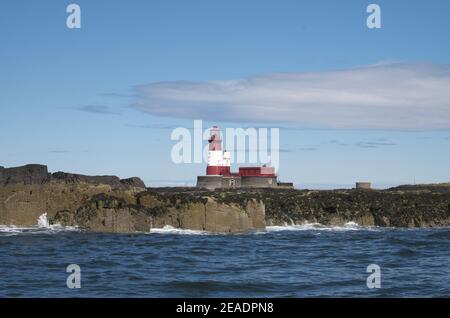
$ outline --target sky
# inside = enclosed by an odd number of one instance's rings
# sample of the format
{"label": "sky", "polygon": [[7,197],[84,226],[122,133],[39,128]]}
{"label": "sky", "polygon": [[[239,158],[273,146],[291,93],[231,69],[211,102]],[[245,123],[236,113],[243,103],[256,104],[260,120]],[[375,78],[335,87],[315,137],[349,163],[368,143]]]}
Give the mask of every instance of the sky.
{"label": "sky", "polygon": [[[349,0],[345,1],[236,0],[86,1],[43,0],[39,1],[3,0],[0,5],[0,166],[10,167],[33,163],[46,164],[51,172],[62,171],[94,175],[140,176],[149,186],[172,185],[193,185],[197,175],[205,174],[205,164],[175,164],[171,159],[171,150],[176,142],[170,139],[175,127],[193,128],[193,120],[203,120],[204,129],[214,124],[225,127],[280,127],[280,157],[279,176],[282,181],[291,181],[301,188],[349,187],[356,181],[371,181],[377,188],[409,183],[450,182],[450,18],[450,2],[446,0],[414,1]],[[68,29],[66,8],[72,2],[81,7],[81,29]],[[381,9],[381,29],[367,29],[367,5],[377,3]]]}

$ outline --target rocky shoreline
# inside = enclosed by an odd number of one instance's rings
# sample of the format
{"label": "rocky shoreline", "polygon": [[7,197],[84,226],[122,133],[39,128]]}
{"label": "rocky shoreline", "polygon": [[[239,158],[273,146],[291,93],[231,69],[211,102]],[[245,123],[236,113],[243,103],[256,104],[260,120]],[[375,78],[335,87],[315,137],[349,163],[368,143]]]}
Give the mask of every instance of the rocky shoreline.
{"label": "rocky shoreline", "polygon": [[450,184],[402,186],[385,190],[348,190],[243,189],[210,191],[196,188],[146,188],[144,183],[138,178],[120,179],[114,176],[86,176],[59,172],[50,174],[46,166],[36,165],[6,169],[0,166],[0,225],[35,226],[40,215],[47,213],[50,224],[60,224],[64,226],[77,226],[89,231],[126,233],[147,232],[154,228],[161,228],[168,225],[176,228],[205,231],[216,233],[235,233],[263,229],[267,226],[292,224],[317,223],[340,226],[353,221],[361,226],[402,227],[450,227]]}

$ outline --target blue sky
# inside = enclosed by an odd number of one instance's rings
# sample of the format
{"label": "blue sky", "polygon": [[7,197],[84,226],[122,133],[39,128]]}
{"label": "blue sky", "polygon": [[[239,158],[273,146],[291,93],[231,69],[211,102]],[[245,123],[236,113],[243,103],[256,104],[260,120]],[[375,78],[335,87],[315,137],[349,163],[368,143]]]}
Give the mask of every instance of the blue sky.
{"label": "blue sky", "polygon": [[[169,135],[175,126],[191,127],[194,119],[205,119],[205,125],[282,127],[280,139],[282,149],[279,175],[283,181],[293,181],[302,187],[320,187],[350,185],[357,180],[369,180],[380,186],[417,182],[450,182],[450,114],[449,93],[445,89],[449,79],[450,49],[449,1],[366,1],[359,0],[337,1],[202,1],[198,0],[186,1],[75,1],[82,9],[82,29],[72,31],[66,27],[66,7],[71,1],[7,1],[0,2],[0,166],[14,166],[30,163],[46,163],[51,171],[65,171],[89,174],[115,174],[121,177],[140,176],[150,185],[177,184],[194,184],[195,176],[204,172],[205,166],[200,164],[176,165],[170,161],[171,140]],[[382,29],[370,31],[366,26],[366,6],[373,2],[382,8]],[[204,112],[210,108],[217,109],[217,118]],[[293,97],[290,101],[274,89]],[[308,99],[304,92],[318,92]],[[222,96],[219,102],[209,103],[218,96]]]}

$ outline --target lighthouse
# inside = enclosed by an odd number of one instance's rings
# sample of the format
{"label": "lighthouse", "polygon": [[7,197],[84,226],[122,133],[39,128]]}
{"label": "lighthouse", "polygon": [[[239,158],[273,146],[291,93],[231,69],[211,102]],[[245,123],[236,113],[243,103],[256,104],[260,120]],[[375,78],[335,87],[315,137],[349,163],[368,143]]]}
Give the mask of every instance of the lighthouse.
{"label": "lighthouse", "polygon": [[211,190],[218,189],[243,188],[293,188],[293,183],[283,183],[279,182],[274,168],[265,166],[259,167],[240,167],[238,172],[231,172],[231,152],[222,150],[222,140],[220,128],[214,125],[210,130],[207,168],[206,169],[206,176],[197,176],[197,187]]}
{"label": "lighthouse", "polygon": [[208,159],[206,175],[211,176],[231,176],[231,154],[227,151],[222,151],[222,141],[221,134],[220,130],[218,126],[213,126],[210,131],[210,138],[208,139],[209,145]]}

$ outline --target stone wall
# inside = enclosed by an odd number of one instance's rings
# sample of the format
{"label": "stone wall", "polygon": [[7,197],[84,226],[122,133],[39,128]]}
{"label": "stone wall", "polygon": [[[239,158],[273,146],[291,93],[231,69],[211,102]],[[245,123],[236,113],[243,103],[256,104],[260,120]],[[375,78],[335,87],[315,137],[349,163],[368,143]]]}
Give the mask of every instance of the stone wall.
{"label": "stone wall", "polygon": [[241,178],[241,186],[244,188],[276,188],[278,185],[277,181],[277,177],[258,177],[246,176]]}
{"label": "stone wall", "polygon": [[203,188],[211,190],[222,188],[223,185],[222,181],[223,177],[221,176],[198,176],[197,179],[197,187],[199,188]]}
{"label": "stone wall", "polygon": [[261,176],[257,177],[251,176],[234,176],[230,177],[222,176],[198,176],[197,181],[197,187],[211,190],[220,189],[247,188],[275,188],[279,187],[284,188],[293,188],[293,183],[284,183],[279,185],[277,181],[277,177],[269,177]]}
{"label": "stone wall", "polygon": [[223,189],[227,189],[240,188],[241,186],[241,177],[223,177],[222,182],[222,187]]}
{"label": "stone wall", "polygon": [[355,187],[356,189],[361,190],[370,190],[371,188],[371,183],[369,182],[356,182]]}

